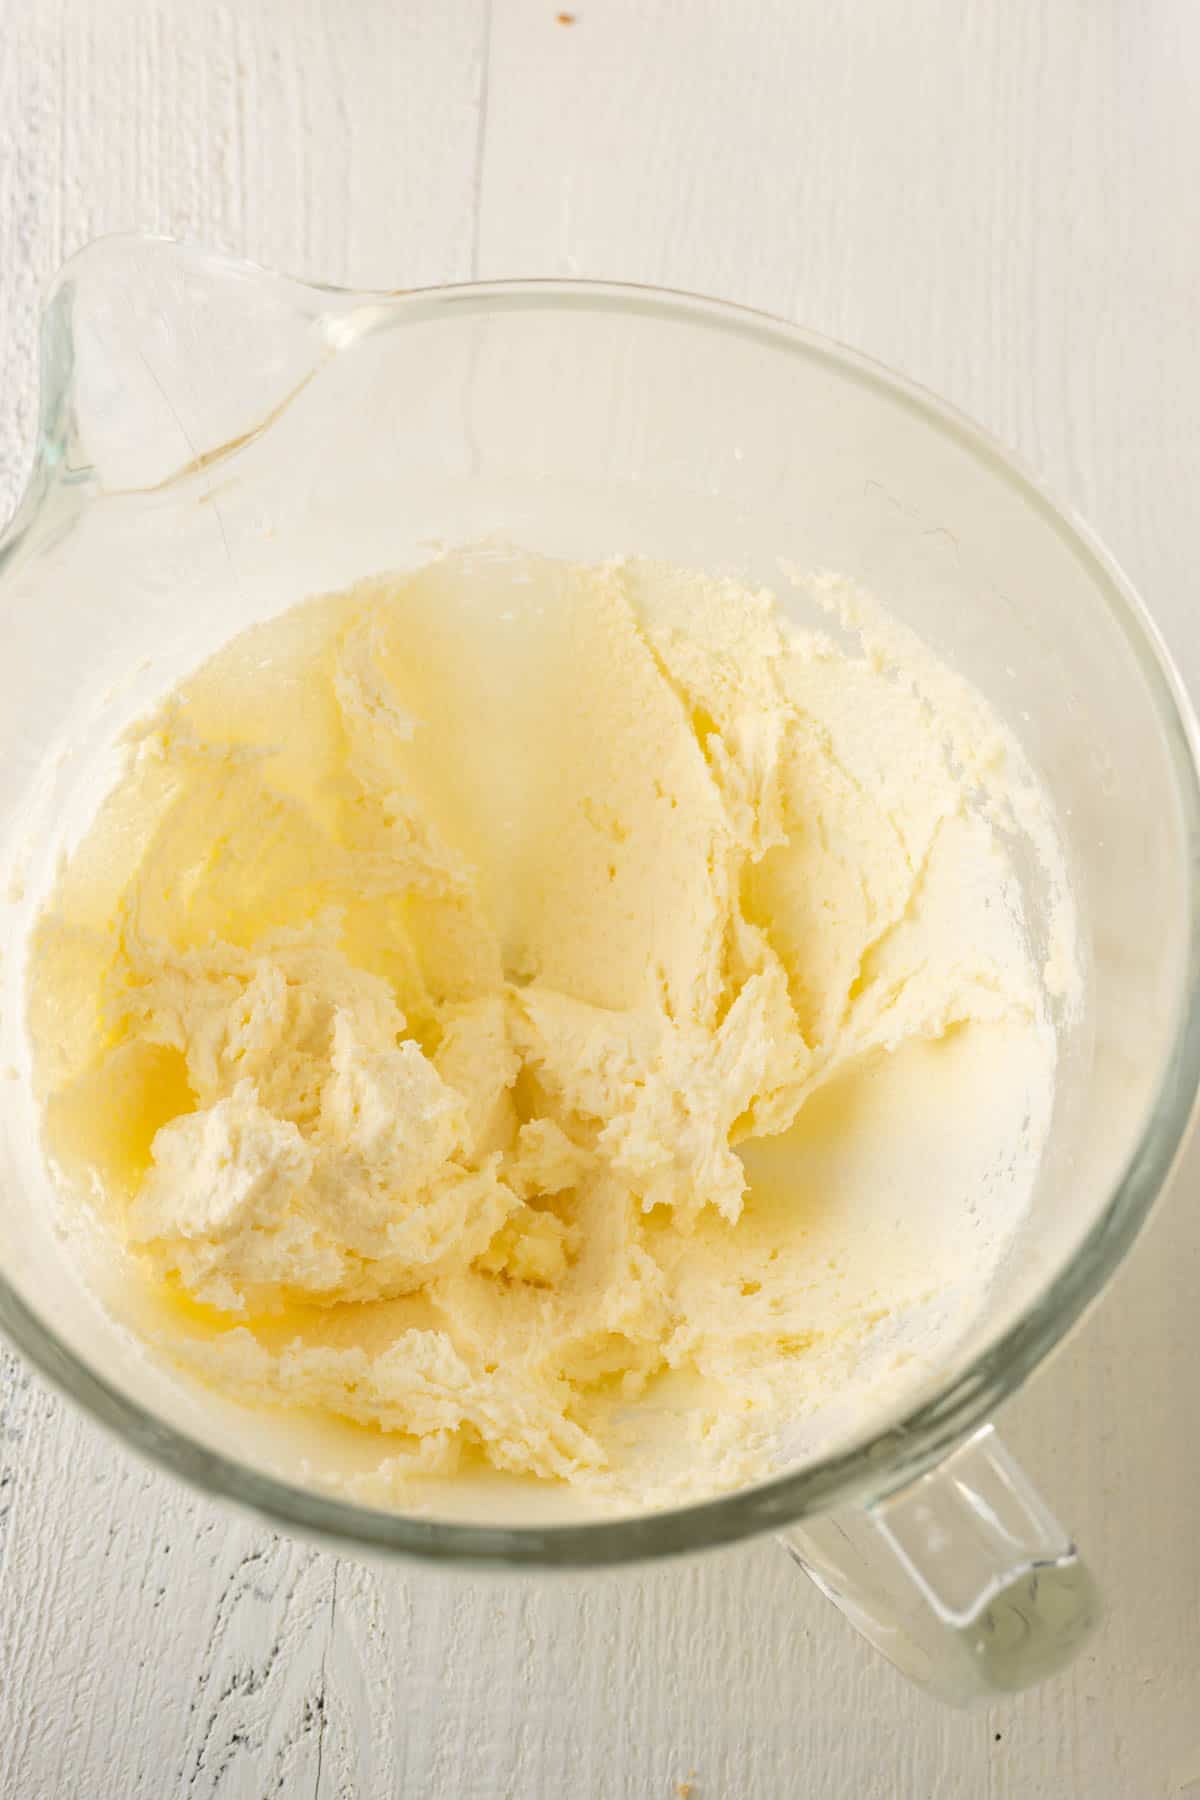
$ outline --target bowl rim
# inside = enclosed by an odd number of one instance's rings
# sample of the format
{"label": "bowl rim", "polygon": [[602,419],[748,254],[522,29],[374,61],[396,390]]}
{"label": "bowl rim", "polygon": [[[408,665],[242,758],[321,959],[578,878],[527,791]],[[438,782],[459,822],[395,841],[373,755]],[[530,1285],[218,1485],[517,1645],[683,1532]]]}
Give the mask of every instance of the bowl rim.
{"label": "bowl rim", "polygon": [[[929,1396],[827,1458],[755,1484],[664,1511],[577,1522],[495,1526],[384,1510],[297,1485],[219,1452],[162,1419],[89,1367],[0,1273],[0,1326],[31,1364],[126,1444],[192,1485],[247,1508],[272,1524],[349,1550],[453,1564],[543,1568],[605,1565],[693,1552],[787,1525],[863,1496],[896,1488],[935,1464],[1024,1382],[1097,1298],[1136,1238],[1186,1143],[1200,1085],[1200,910],[1196,905],[1200,842],[1200,733],[1181,678],[1135,587],[1096,535],[1000,442],[930,390],[843,343],[760,310],[679,290],[627,283],[542,278],[460,283],[386,292],[340,288],[294,280],[256,264],[162,238],[122,234],[91,243],[61,269],[43,316],[41,437],[27,491],[0,539],[0,567],[51,491],[60,447],[45,443],[46,422],[64,416],[46,388],[63,366],[45,350],[54,299],[84,262],[131,247],[197,262],[212,276],[265,277],[295,295],[298,308],[338,317],[333,353],[407,319],[456,310],[591,309],[647,314],[758,342],[774,352],[816,359],[904,405],[930,428],[951,438],[1035,509],[1084,564],[1135,660],[1155,707],[1175,779],[1187,855],[1187,967],[1161,1078],[1136,1143],[1100,1212],[1070,1257],[1021,1315]],[[206,465],[237,450],[254,432],[205,455]]]}

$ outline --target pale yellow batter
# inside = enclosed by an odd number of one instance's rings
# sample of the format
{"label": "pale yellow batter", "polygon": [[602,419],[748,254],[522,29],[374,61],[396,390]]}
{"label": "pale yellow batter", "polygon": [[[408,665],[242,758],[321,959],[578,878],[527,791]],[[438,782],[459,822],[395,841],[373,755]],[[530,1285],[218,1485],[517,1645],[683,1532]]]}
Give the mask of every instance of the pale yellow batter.
{"label": "pale yellow batter", "polygon": [[[949,717],[880,654],[786,627],[771,596],[646,562],[582,568],[485,547],[303,605],[238,637],[189,680],[136,735],[126,773],[63,874],[32,945],[31,1017],[51,1152],[175,1301],[171,1356],[244,1400],[324,1409],[389,1434],[382,1483],[479,1464],[647,1499],[713,1489],[766,1472],[813,1393],[852,1365],[896,1308],[934,1299],[949,1278],[930,1247],[906,1245],[899,1181],[940,1180],[940,1138],[957,1134],[970,1151],[963,1183],[1028,1182],[1051,1085],[1053,1048],[1000,821],[1005,739],[972,695]],[[871,1277],[845,1271],[846,1243],[879,1243]],[[971,1239],[963,1238],[951,1277],[972,1273]]]}

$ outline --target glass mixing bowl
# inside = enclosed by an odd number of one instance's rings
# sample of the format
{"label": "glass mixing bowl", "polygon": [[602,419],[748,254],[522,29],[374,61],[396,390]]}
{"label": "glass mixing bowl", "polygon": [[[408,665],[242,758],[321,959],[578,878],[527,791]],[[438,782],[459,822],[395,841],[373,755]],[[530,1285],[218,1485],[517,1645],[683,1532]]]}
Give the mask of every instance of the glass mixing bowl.
{"label": "glass mixing bowl", "polygon": [[[987,437],[930,396],[845,349],[765,316],[684,296],[600,285],[519,282],[387,295],[320,289],[164,241],[115,239],[90,247],[60,274],[44,316],[40,434],[29,489],[0,547],[2,880],[7,916],[0,1034],[0,1325],[32,1361],[118,1436],[199,1486],[360,1554],[408,1554],[466,1567],[608,1564],[680,1552],[772,1529],[893,1661],[952,1700],[1020,1686],[1062,1663],[1096,1616],[1095,1590],[1071,1543],[985,1424],[1099,1293],[1132,1242],[1182,1143],[1198,1081],[1196,738],[1186,698],[1142,607],[1110,557]],[[77,838],[115,772],[113,741],[123,726],[228,636],[304,596],[424,559],[432,542],[472,542],[500,530],[527,548],[585,558],[633,550],[774,583],[779,558],[840,571],[867,587],[985,695],[1016,731],[1056,803],[1082,922],[1087,1002],[1064,1032],[1052,1132],[1028,1218],[971,1334],[902,1416],[863,1418],[829,1452],[751,1488],[669,1512],[578,1523],[475,1523],[370,1510],[278,1477],[253,1430],[220,1430],[141,1359],[86,1293],[84,1238],[65,1247],[31,1093],[21,950],[63,844]]]}

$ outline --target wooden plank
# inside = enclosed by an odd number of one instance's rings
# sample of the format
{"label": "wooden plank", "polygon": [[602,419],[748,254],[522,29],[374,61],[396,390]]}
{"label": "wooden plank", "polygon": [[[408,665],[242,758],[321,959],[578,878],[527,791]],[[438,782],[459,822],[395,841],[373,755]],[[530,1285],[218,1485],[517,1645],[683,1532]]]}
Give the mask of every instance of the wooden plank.
{"label": "wooden plank", "polygon": [[[436,6],[344,8],[322,0],[266,0],[252,6],[140,4],[30,7],[11,0],[0,6],[0,308],[5,405],[0,423],[0,513],[12,506],[24,477],[36,408],[36,330],[39,293],[65,255],[102,233],[136,228],[186,237],[327,281],[386,286],[465,278],[470,274],[485,17],[482,0],[440,0]],[[0,1796],[139,1796],[388,1793],[391,1744],[367,1730],[378,1673],[364,1649],[354,1570],[190,1495],[134,1462],[40,1387],[5,1350],[0,1356]],[[338,1592],[348,1595],[346,1626],[338,1619]]]}
{"label": "wooden plank", "polygon": [[[1200,14],[1181,3],[1112,8],[887,1],[871,8],[604,0],[562,30],[538,0],[497,0],[480,241],[483,273],[537,271],[624,278],[696,289],[775,310],[863,349],[942,392],[1010,443],[1100,528],[1144,587],[1194,689],[1200,689],[1190,517],[1200,475],[1200,382],[1193,298],[1200,289],[1200,235],[1179,227],[1197,176]],[[730,1565],[723,1600],[706,1620],[729,1686],[695,1710],[698,1760],[719,1793],[1113,1795],[1179,1791],[1200,1769],[1193,1728],[1200,1559],[1188,1546],[1200,1440],[1152,1396],[1193,1396],[1197,1331],[1191,1299],[1200,1258],[1194,1156],[1116,1292],[1055,1366],[1010,1409],[1012,1436],[1093,1555],[1111,1596],[1108,1625],[1074,1672],[968,1730],[897,1686],[835,1622],[795,1601],[821,1651],[797,1667],[792,1614],[757,1551]],[[797,1761],[790,1782],[781,1772],[781,1742],[762,1717],[735,1770],[726,1759],[755,1685],[737,1636],[752,1596],[762,1604],[756,1627],[771,1644],[768,1714],[792,1704]],[[619,1690],[617,1707],[672,1716],[680,1651],[678,1641]],[[667,1600],[650,1588],[631,1630],[653,1643]],[[703,1627],[684,1588],[669,1616],[686,1642]],[[812,1713],[839,1721],[823,1733]]]}

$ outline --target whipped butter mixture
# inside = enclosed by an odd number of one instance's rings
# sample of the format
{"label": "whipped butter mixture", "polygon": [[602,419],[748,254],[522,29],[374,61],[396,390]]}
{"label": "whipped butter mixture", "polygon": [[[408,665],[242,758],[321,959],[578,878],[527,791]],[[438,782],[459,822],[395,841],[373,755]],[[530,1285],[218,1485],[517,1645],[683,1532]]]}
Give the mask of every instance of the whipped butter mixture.
{"label": "whipped butter mixture", "polygon": [[645,1503],[714,1490],[770,1472],[808,1412],[907,1356],[897,1322],[977,1299],[1028,1197],[1051,1097],[1055,1045],[1013,868],[1013,748],[979,698],[911,644],[898,662],[879,639],[836,629],[837,583],[809,582],[803,600],[830,632],[789,626],[772,595],[645,561],[582,568],[488,546],[306,603],[242,634],[182,685],[134,735],[125,773],[62,874],[32,943],[31,1020],[51,1154],[131,1252],[129,1270],[167,1300],[161,1348],[200,1379],[252,1404],[329,1412],[380,1434],[373,1494],[403,1503],[409,1479],[488,1467]]}

